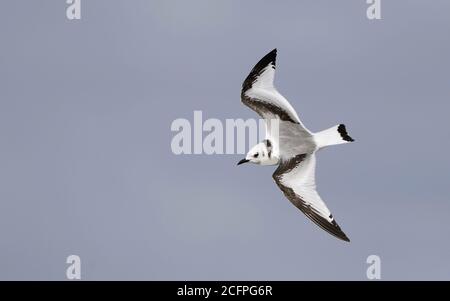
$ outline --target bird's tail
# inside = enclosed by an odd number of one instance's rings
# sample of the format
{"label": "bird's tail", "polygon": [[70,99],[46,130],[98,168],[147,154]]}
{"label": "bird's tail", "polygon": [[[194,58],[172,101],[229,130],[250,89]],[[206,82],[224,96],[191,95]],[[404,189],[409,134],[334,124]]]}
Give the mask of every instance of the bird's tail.
{"label": "bird's tail", "polygon": [[314,134],[314,138],[317,145],[318,149],[326,147],[326,146],[335,145],[352,142],[355,140],[349,136],[347,132],[344,124],[340,124],[330,128]]}

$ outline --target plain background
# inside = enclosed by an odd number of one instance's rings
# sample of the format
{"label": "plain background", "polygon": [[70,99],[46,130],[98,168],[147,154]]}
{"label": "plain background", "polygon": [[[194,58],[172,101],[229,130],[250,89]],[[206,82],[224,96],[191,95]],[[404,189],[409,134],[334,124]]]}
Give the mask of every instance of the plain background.
{"label": "plain background", "polygon": [[[130,1],[82,0],[82,20],[68,21],[65,1],[8,0],[0,4],[0,280],[65,280],[67,255],[81,256],[83,280],[365,280],[368,255],[380,255],[383,280],[450,280],[449,157],[450,1],[408,0],[382,1],[382,21],[368,21],[365,1],[211,1]],[[254,113],[240,103],[240,86],[250,69],[265,53],[278,47],[277,86],[297,110],[305,125],[315,132],[343,122],[357,142],[320,151],[316,175],[320,194],[352,242],[342,243],[315,226],[283,197],[271,178],[274,167],[235,166],[241,155],[173,155],[170,146],[173,135],[169,127],[175,118],[193,119],[193,110],[202,110],[204,118],[256,118]]]}

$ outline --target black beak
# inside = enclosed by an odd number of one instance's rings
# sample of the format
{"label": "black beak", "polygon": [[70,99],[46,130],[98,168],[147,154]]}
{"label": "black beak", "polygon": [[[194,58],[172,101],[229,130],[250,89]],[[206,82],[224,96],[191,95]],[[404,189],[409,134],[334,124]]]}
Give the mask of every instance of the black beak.
{"label": "black beak", "polygon": [[249,162],[249,160],[245,159],[240,160],[237,164],[237,165],[241,165],[241,164]]}

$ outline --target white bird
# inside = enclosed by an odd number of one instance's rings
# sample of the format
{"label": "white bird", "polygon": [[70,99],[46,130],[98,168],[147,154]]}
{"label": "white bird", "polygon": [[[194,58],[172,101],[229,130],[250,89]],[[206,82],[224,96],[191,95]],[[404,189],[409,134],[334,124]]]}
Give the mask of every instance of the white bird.
{"label": "white bird", "polygon": [[[266,139],[252,148],[247,154],[245,159],[239,161],[238,165],[249,162],[261,165],[279,165],[274,173],[273,178],[286,197],[311,220],[330,234],[345,241],[350,241],[346,234],[342,231],[316,190],[315,177],[316,151],[327,146],[348,143],[354,141],[347,133],[345,125],[340,124],[320,132],[314,134],[304,126],[290,103],[274,87],[274,80],[277,50],[274,49],[260,60],[254,67],[243,83],[241,94],[241,99],[244,104],[253,110],[265,120],[266,126]],[[278,131],[271,131],[274,119],[278,124]]]}

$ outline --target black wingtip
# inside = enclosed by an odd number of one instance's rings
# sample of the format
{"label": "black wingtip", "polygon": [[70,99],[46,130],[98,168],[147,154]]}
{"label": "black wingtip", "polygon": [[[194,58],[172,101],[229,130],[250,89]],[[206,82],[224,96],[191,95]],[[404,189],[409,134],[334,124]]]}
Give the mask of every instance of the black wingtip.
{"label": "black wingtip", "polygon": [[253,83],[260,74],[268,65],[272,65],[272,68],[276,69],[276,63],[277,49],[275,48],[263,57],[253,68],[247,77],[244,81],[242,87],[242,91],[245,91],[251,88]]}
{"label": "black wingtip", "polygon": [[274,48],[274,49],[264,56],[257,65],[259,65],[263,68],[269,64],[272,64],[274,67],[275,69],[276,64],[277,48]]}
{"label": "black wingtip", "polygon": [[272,67],[275,68],[276,64],[277,49],[275,48],[263,57],[254,67],[252,71],[252,73],[258,74],[265,68],[270,64],[274,66]]}
{"label": "black wingtip", "polygon": [[350,243],[350,239],[346,236],[342,237],[341,236],[341,240],[342,240],[346,242]]}
{"label": "black wingtip", "polygon": [[329,233],[343,241],[350,242],[350,240],[347,236],[341,229],[339,225],[338,225],[336,221],[333,217],[334,216],[330,215],[330,218],[332,218],[332,223],[335,228],[330,231],[327,230]]}
{"label": "black wingtip", "polygon": [[344,124],[340,124],[338,127],[338,131],[340,134],[343,140],[350,142],[356,141],[353,138],[348,135],[346,128]]}

